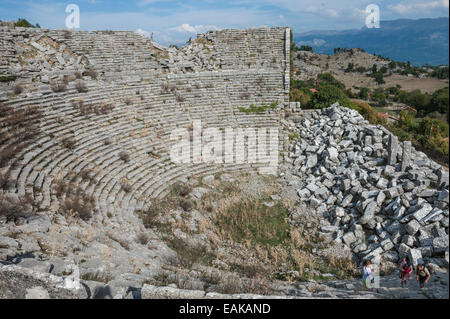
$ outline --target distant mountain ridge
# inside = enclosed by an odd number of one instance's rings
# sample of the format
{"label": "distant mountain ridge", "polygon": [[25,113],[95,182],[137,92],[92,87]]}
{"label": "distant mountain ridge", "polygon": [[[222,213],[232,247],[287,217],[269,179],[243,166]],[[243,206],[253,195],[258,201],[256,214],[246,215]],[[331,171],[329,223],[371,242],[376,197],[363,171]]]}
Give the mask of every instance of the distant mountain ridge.
{"label": "distant mountain ridge", "polygon": [[370,29],[366,28],[337,31],[312,31],[304,33],[294,33],[294,41],[299,45],[307,45],[312,46],[315,52],[320,53],[333,54],[334,48],[361,48],[372,54],[379,54],[392,60],[405,62],[409,61],[414,65],[423,65],[427,64],[434,65],[449,64],[449,18],[437,18],[433,19],[420,19],[416,20],[408,19],[404,19],[389,21],[381,21],[379,29]]}

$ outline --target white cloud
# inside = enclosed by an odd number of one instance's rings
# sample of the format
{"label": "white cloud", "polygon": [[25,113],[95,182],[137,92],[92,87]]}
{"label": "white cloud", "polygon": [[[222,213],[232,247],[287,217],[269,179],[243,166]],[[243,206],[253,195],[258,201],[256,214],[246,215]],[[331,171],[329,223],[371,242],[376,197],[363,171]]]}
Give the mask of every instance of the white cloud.
{"label": "white cloud", "polygon": [[151,33],[140,28],[135,31],[135,32],[140,35],[150,38],[151,37]]}
{"label": "white cloud", "polygon": [[430,11],[441,10],[443,9],[448,10],[449,8],[449,0],[436,0],[438,1],[418,2],[402,2],[395,5],[388,5],[388,8],[395,13],[401,15],[416,14],[420,14],[429,13]]}
{"label": "white cloud", "polygon": [[182,33],[189,33],[193,34],[202,33],[213,30],[217,30],[219,29],[215,26],[211,25],[200,25],[192,26],[189,24],[182,24],[182,25],[172,28],[171,28],[167,31],[172,31]]}
{"label": "white cloud", "polygon": [[198,35],[196,34],[203,33],[213,30],[219,30],[219,28],[215,26],[211,25],[200,25],[192,26],[189,24],[183,24],[176,27],[169,28],[161,31],[156,31],[150,32],[145,30],[139,27],[135,32],[150,39],[153,35],[154,40],[160,43],[165,44],[184,44],[190,36],[191,37]]}

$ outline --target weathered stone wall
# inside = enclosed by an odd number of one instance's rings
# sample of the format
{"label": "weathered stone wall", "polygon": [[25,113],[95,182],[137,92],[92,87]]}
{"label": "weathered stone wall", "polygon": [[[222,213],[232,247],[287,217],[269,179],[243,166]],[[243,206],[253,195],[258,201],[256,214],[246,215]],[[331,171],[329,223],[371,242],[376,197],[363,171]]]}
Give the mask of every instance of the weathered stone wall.
{"label": "weathered stone wall", "polygon": [[[289,62],[290,28],[266,28],[242,30],[228,30],[209,32],[180,49],[163,47],[133,32],[118,32],[104,31],[92,32],[37,29],[27,28],[11,28],[3,25],[0,29],[1,50],[0,55],[0,74],[13,74],[19,77],[18,81],[36,88],[41,83],[45,84],[64,76],[74,76],[76,72],[83,72],[87,69],[97,70],[99,80],[116,81],[122,78],[132,81],[141,78],[165,77],[171,74],[184,74],[202,72],[211,72],[210,77],[221,76],[221,71],[233,71],[254,73],[261,72],[261,76],[273,77],[278,76],[282,78],[283,86],[274,89],[278,100],[288,103],[289,79]],[[242,86],[250,86],[245,82],[241,82]],[[273,94],[269,94],[266,99],[272,98]],[[259,96],[265,96],[264,92],[260,92]]]}

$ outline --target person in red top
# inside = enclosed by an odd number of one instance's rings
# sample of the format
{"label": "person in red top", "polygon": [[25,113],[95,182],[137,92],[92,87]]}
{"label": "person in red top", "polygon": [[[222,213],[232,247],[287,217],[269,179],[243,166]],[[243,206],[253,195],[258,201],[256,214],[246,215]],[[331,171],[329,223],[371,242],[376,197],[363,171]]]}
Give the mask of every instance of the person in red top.
{"label": "person in red top", "polygon": [[413,271],[413,268],[407,256],[406,256],[404,257],[403,257],[399,265],[400,275],[402,281],[401,283],[402,287],[406,286],[408,280],[410,276]]}

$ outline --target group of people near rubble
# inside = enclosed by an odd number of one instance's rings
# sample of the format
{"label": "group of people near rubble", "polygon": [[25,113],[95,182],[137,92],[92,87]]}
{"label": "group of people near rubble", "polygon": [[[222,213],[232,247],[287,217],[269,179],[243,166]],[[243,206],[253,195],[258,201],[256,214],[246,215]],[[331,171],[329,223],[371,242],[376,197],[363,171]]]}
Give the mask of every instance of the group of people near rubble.
{"label": "group of people near rubble", "polygon": [[[404,256],[400,261],[398,265],[399,275],[401,280],[401,284],[402,288],[406,287],[408,281],[413,273],[415,273],[415,277],[421,289],[425,287],[428,283],[431,277],[431,273],[424,264],[423,262],[419,262],[415,270],[408,256]],[[371,260],[367,260],[364,264],[363,271],[363,283],[365,288],[375,290],[375,275]]]}

